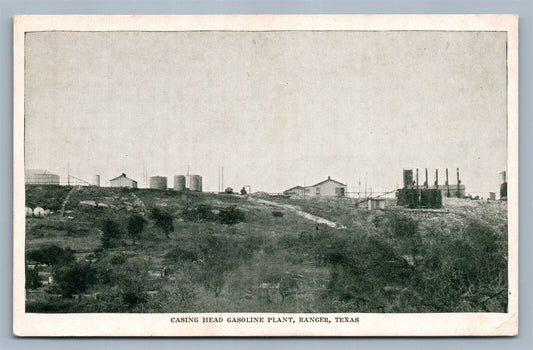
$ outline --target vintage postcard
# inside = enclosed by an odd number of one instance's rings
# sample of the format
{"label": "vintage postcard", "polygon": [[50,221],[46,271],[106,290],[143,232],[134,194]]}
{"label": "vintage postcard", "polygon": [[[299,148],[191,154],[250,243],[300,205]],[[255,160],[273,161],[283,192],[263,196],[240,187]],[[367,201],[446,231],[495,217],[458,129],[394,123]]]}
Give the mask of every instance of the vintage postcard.
{"label": "vintage postcard", "polygon": [[518,329],[518,18],[514,15],[225,15],[211,16],[16,16],[14,20],[14,334],[21,336],[438,336],[517,335]]}

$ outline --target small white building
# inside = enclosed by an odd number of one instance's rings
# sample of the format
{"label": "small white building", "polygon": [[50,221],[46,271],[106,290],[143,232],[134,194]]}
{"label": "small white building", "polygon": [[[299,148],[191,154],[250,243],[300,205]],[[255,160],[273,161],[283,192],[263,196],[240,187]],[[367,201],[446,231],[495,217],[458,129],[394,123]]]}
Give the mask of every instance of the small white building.
{"label": "small white building", "polygon": [[110,186],[113,187],[122,187],[133,188],[137,188],[137,182],[134,180],[127,177],[125,173],[122,173],[121,175],[117,177],[110,180]]}
{"label": "small white building", "polygon": [[311,186],[301,187],[303,186],[297,186],[292,188],[285,191],[284,194],[295,195],[309,197],[345,197],[346,193],[347,185],[340,182],[332,179],[328,175],[327,179]]}
{"label": "small white building", "polygon": [[372,198],[368,200],[368,210],[385,209],[386,198]]}

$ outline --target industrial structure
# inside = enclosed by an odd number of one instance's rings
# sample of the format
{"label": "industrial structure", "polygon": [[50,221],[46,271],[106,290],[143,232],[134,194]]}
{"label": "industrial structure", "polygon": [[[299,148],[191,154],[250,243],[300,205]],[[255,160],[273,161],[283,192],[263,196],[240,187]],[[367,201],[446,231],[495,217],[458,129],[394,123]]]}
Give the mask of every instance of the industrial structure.
{"label": "industrial structure", "polygon": [[345,197],[347,190],[347,185],[340,182],[332,179],[329,175],[328,178],[325,180],[313,185],[304,187],[300,186],[293,187],[283,192],[286,195],[293,195],[305,197]]}
{"label": "industrial structure", "polygon": [[412,178],[414,174],[412,169],[404,169],[403,174],[404,185],[402,189],[397,190],[397,194],[398,205],[403,206],[407,206],[411,208],[423,207],[430,208],[442,208],[442,198],[445,197],[465,198],[465,186],[461,182],[458,168],[457,170],[457,180],[456,184],[450,184],[449,179],[449,173],[446,167],[446,180],[444,185],[439,184],[438,169],[435,172],[435,180],[432,186],[429,185],[427,167],[425,170],[425,182],[420,186],[419,179],[419,169],[416,169],[416,177]]}
{"label": "industrial structure", "polygon": [[506,200],[507,198],[507,180],[506,171],[503,171],[499,173],[500,179],[500,199],[502,200]]}
{"label": "industrial structure", "polygon": [[159,176],[151,176],[149,180],[149,188],[152,189],[166,190],[167,188],[167,177]]}
{"label": "industrial structure", "polygon": [[174,190],[179,191],[185,191],[186,187],[186,177],[183,175],[178,175],[174,176]]}
{"label": "industrial structure", "polygon": [[190,175],[190,180],[189,187],[190,191],[202,192],[202,176],[198,175]]}
{"label": "industrial structure", "polygon": [[51,185],[60,185],[60,179],[59,175],[51,173],[46,170],[25,170],[25,184]]}
{"label": "industrial structure", "polygon": [[117,177],[110,180],[110,187],[120,187],[133,188],[137,188],[137,181],[134,180],[127,177],[125,173],[122,173],[121,175]]}

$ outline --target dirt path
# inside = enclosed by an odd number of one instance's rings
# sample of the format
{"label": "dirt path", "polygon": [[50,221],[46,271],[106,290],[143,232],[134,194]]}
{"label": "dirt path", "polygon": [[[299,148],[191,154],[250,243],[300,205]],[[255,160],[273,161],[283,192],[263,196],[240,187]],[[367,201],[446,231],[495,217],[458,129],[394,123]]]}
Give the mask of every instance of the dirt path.
{"label": "dirt path", "polygon": [[284,209],[289,210],[295,213],[300,216],[317,223],[324,224],[330,227],[340,229],[345,229],[346,227],[340,224],[323,218],[318,216],[313,215],[303,211],[298,207],[293,205],[287,204],[283,204],[275,202],[257,198],[249,197],[249,200],[258,203]]}
{"label": "dirt path", "polygon": [[63,220],[65,209],[66,205],[68,202],[72,193],[80,188],[80,186],[74,186],[68,193],[65,199],[62,204],[62,206],[60,212],[60,220]]}

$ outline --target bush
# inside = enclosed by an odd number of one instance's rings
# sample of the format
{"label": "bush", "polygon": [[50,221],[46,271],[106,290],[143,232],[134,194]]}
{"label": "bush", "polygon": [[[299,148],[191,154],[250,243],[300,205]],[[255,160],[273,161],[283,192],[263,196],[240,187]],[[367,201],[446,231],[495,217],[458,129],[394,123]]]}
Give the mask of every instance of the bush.
{"label": "bush", "polygon": [[237,223],[246,221],[245,220],[245,215],[243,211],[238,209],[234,206],[229,207],[224,209],[221,209],[219,213],[219,219],[220,223],[230,225],[230,226]]}
{"label": "bush", "polygon": [[168,251],[165,255],[165,258],[172,261],[176,262],[185,261],[196,261],[198,258],[198,253],[194,251],[182,248],[182,247],[177,246]]}
{"label": "bush", "polygon": [[387,219],[387,223],[390,229],[393,236],[400,238],[406,238],[415,237],[418,232],[418,221],[408,216],[397,213],[391,213]]}
{"label": "bush", "polygon": [[163,211],[158,208],[154,207],[155,208],[152,208],[151,214],[152,218],[156,221],[155,225],[161,229],[165,234],[167,238],[170,238],[169,235],[174,230],[173,223],[173,219],[172,215]]}
{"label": "bush", "polygon": [[56,245],[48,245],[39,249],[33,250],[27,254],[27,258],[31,259],[37,263],[49,265],[60,265],[69,263],[75,260],[73,251],[69,248],[64,249]]}
{"label": "bush", "polygon": [[275,217],[283,217],[284,213],[283,215],[283,212],[277,211],[273,211],[272,214]]}
{"label": "bush", "polygon": [[146,221],[144,217],[138,214],[134,214],[128,218],[127,228],[128,232],[128,233],[135,244],[135,239],[138,238],[144,229],[144,228]]}
{"label": "bush", "polygon": [[26,279],[25,284],[25,288],[28,289],[36,289],[42,286],[38,273],[38,268],[37,266],[32,269],[26,267],[25,272]]}
{"label": "bush", "polygon": [[97,271],[88,264],[86,263],[81,263],[75,262],[71,264],[62,266],[55,269],[54,274],[60,292],[63,297],[70,297],[74,294],[82,292],[88,289],[92,284],[96,282]]}
{"label": "bush", "polygon": [[110,219],[106,219],[103,223],[102,232],[103,232],[102,239],[102,246],[104,249],[111,248],[114,244],[114,240],[118,239],[122,236],[122,232],[121,232],[119,223],[115,221]]}
{"label": "bush", "polygon": [[214,210],[210,205],[202,204],[194,208],[189,208],[183,211],[181,215],[184,220],[196,222],[204,222],[217,221],[217,215],[213,212]]}

